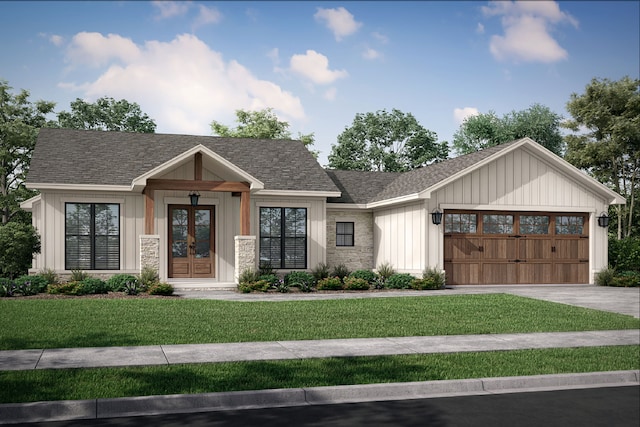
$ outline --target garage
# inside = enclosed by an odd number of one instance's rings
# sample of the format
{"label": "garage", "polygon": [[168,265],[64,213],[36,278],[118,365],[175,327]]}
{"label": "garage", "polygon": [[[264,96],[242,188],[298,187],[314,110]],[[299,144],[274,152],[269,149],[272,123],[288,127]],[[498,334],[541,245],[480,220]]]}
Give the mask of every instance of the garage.
{"label": "garage", "polygon": [[473,284],[572,284],[589,283],[589,214],[570,212],[532,212],[445,210],[443,217],[444,235],[444,266],[447,276],[447,283],[452,285]]}

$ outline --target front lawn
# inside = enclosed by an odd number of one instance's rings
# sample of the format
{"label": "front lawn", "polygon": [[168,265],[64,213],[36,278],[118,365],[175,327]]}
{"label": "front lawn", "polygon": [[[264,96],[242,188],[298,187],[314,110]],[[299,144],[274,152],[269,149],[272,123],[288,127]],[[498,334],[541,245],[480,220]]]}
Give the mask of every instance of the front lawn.
{"label": "front lawn", "polygon": [[42,299],[12,298],[0,299],[0,350],[175,344],[319,339],[507,333],[631,329],[640,328],[640,318],[504,294],[414,297],[374,298],[314,301],[258,302],[172,299]]}
{"label": "front lawn", "polygon": [[14,371],[0,372],[0,403],[89,399],[154,395],[309,387],[337,385],[424,381],[512,376],[624,370],[634,370],[640,367],[637,346],[600,347],[520,350],[516,351],[362,357],[204,364],[116,368]]}

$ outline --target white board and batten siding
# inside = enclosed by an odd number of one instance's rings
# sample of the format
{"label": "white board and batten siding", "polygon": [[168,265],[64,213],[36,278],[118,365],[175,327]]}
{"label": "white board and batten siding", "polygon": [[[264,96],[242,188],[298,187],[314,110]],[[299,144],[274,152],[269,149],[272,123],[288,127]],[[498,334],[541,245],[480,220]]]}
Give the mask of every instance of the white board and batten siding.
{"label": "white board and batten siding", "polygon": [[418,202],[374,211],[374,263],[376,267],[384,263],[390,263],[397,272],[420,275],[425,267],[427,230],[428,226],[426,219],[425,202],[421,200]]}
{"label": "white board and batten siding", "polygon": [[[607,266],[607,230],[597,226],[597,217],[600,212],[607,212],[608,205],[606,200],[562,172],[525,149],[521,148],[504,155],[492,162],[466,175],[431,194],[431,198],[428,202],[428,212],[438,208],[443,211],[447,209],[511,211],[575,212],[589,213],[590,259],[591,278],[596,271]],[[440,241],[429,244],[429,251],[437,250],[437,259],[442,260],[443,243]],[[429,256],[430,263],[434,261],[434,256]]]}
{"label": "white board and batten siding", "polygon": [[[134,274],[139,272],[139,235],[144,234],[144,205],[143,198],[137,194],[120,193],[59,192],[46,191],[41,193],[41,200],[33,206],[33,224],[37,228],[42,239],[42,254],[35,257],[32,270],[38,271],[44,268],[49,268],[61,272],[65,271],[65,203],[115,203],[120,205],[120,228],[121,232],[120,255],[121,272],[125,272]],[[111,274],[115,271],[95,271],[96,274],[102,273]]]}

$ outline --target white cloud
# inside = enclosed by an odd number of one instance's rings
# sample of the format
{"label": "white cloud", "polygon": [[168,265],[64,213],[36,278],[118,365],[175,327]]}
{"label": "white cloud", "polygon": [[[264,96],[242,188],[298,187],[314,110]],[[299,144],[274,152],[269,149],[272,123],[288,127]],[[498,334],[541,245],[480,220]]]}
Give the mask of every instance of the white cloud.
{"label": "white cloud", "polygon": [[267,57],[271,59],[276,65],[278,64],[280,60],[279,57],[279,50],[278,48],[274,48],[267,52]]}
{"label": "white cloud", "polygon": [[357,31],[362,25],[362,23],[355,21],[354,16],[343,7],[340,7],[336,9],[328,9],[318,8],[316,13],[314,16],[317,21],[322,22],[332,31],[336,40],[341,41],[343,37],[349,36]]}
{"label": "white cloud", "polygon": [[484,25],[482,23],[478,23],[477,25],[476,32],[479,34],[484,34],[485,30]]}
{"label": "white cloud", "polygon": [[290,60],[290,70],[308,79],[315,84],[330,84],[337,80],[348,76],[347,70],[329,70],[329,62],[327,57],[313,50],[307,50],[305,55],[299,54],[293,55]]}
{"label": "white cloud", "polygon": [[478,109],[473,107],[466,107],[462,108],[455,108],[453,114],[455,122],[459,125],[463,123],[463,122],[467,117],[474,116],[479,114]]}
{"label": "white cloud", "polygon": [[335,100],[337,93],[337,89],[334,87],[332,87],[325,91],[324,95],[322,96],[327,100],[331,101]]}
{"label": "white cloud", "polygon": [[579,23],[574,17],[560,10],[559,5],[553,1],[493,1],[487,6],[483,6],[482,10],[485,16],[502,16],[501,21],[504,31],[504,35],[492,35],[490,42],[490,50],[495,59],[502,61],[509,60],[517,61],[550,63],[568,58],[568,52],[558,44],[551,34],[553,29],[560,24],[567,23],[577,28]]}
{"label": "white cloud", "polygon": [[370,60],[373,60],[381,57],[380,53],[374,49],[370,48],[366,48],[362,54],[363,58]]}
{"label": "white cloud", "polygon": [[[221,54],[213,50],[194,35],[184,34],[169,42],[149,41],[137,47],[131,40],[115,36],[100,39],[100,48],[110,52],[124,44],[136,47],[137,55],[100,55],[93,61],[102,63],[104,70],[97,80],[79,83],[71,82],[61,83],[59,86],[82,92],[84,97],[89,100],[107,96],[139,103],[143,111],[156,120],[159,132],[198,134],[210,134],[209,123],[214,120],[233,124],[236,109],[257,109],[270,107],[286,119],[303,120],[305,115],[300,99],[272,82],[257,78],[247,68],[235,61],[225,62]],[[85,65],[84,57],[96,57],[95,44],[77,44],[68,59],[78,65]],[[122,63],[115,63],[114,59],[119,59]]]}
{"label": "white cloud", "polygon": [[373,37],[383,44],[387,44],[389,42],[389,38],[385,35],[382,34],[378,32],[373,32],[372,35]]}
{"label": "white cloud", "polygon": [[108,34],[106,37],[99,33],[93,32],[81,32],[74,35],[66,51],[67,60],[74,64],[88,65],[95,67],[100,67],[114,60],[119,60],[126,63],[134,61],[140,56],[140,50],[131,39],[125,38],[116,34]]}
{"label": "white cloud", "polygon": [[158,15],[155,17],[158,19],[164,19],[176,16],[180,16],[186,14],[191,6],[191,1],[153,1],[152,5],[158,9]]}
{"label": "white cloud", "polygon": [[205,25],[219,23],[222,19],[222,14],[215,8],[210,8],[203,5],[199,5],[199,13],[194,22],[193,27],[195,29]]}
{"label": "white cloud", "polygon": [[63,43],[64,42],[64,38],[62,36],[58,35],[53,35],[49,36],[49,41],[56,46],[61,46]]}

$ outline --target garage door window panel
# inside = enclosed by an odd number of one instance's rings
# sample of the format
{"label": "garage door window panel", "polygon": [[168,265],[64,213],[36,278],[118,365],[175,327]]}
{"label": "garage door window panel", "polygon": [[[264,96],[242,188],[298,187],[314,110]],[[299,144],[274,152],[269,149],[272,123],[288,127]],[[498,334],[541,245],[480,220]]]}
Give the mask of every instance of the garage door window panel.
{"label": "garage door window panel", "polygon": [[545,235],[549,234],[549,228],[550,220],[549,216],[541,215],[520,215],[519,219],[520,221],[520,233],[527,235]]}
{"label": "garage door window panel", "polygon": [[514,229],[514,219],[513,215],[497,214],[484,214],[483,217],[483,227],[482,229],[484,234],[512,234]]}
{"label": "garage door window panel", "polygon": [[555,231],[557,235],[582,235],[584,227],[584,216],[562,216],[558,215],[560,216],[556,216],[555,227]]}
{"label": "garage door window panel", "polygon": [[459,213],[447,213],[445,216],[444,232],[447,233],[475,234],[477,231],[477,214]]}

